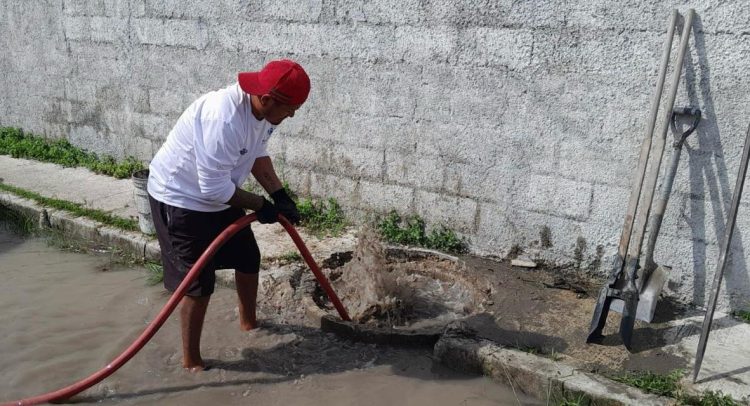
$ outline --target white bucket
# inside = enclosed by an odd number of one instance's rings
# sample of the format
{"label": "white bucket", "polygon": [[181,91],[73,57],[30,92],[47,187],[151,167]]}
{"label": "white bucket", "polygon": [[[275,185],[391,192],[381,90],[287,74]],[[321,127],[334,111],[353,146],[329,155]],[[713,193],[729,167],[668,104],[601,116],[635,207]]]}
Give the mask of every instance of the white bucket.
{"label": "white bucket", "polygon": [[143,169],[133,173],[132,178],[134,186],[134,197],[136,209],[138,213],[139,225],[140,230],[145,234],[151,235],[155,234],[155,229],[151,215],[150,209],[149,198],[147,191],[147,185],[149,173],[149,169]]}

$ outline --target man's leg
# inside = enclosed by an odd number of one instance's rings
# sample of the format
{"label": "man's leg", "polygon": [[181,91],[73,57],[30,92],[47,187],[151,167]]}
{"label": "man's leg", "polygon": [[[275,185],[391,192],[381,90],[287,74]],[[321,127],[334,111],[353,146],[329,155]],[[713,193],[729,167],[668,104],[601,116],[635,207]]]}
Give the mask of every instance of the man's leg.
{"label": "man's leg", "polygon": [[239,300],[239,308],[240,326],[243,331],[248,331],[257,327],[256,310],[258,283],[259,278],[258,273],[243,273],[235,271],[235,280],[236,288]]}
{"label": "man's leg", "polygon": [[183,347],[183,367],[195,371],[199,371],[204,370],[205,366],[200,354],[200,338],[210,296],[202,296],[198,297],[184,296],[181,302],[181,324]]}

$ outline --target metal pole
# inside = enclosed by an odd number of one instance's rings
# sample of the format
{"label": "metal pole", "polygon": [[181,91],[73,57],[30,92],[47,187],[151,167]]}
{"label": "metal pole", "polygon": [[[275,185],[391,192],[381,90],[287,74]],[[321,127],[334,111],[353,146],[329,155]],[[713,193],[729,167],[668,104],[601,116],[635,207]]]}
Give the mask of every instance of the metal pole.
{"label": "metal pole", "polygon": [[697,350],[693,376],[693,383],[695,383],[700,370],[703,358],[705,353],[707,341],[710,331],[714,313],[723,275],[727,260],[736,221],[737,214],[748,166],[748,160],[750,156],[750,126],[748,126],[740,167],[733,196],[730,210],[725,229],[725,235],[713,281],[712,292],[702,326],[701,335]]}

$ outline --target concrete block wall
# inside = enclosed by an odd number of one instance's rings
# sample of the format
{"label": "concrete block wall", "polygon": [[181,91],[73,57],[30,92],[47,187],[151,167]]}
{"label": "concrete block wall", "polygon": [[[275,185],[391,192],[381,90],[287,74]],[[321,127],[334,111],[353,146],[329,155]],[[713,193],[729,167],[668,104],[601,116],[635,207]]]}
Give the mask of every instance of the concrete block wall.
{"label": "concrete block wall", "polygon": [[[298,191],[320,197],[335,197],[350,213],[375,215],[394,210],[421,215],[430,225],[445,224],[470,239],[473,252],[503,257],[516,247],[537,258],[605,274],[616,246],[650,103],[670,9],[693,7],[698,11],[677,103],[701,107],[705,120],[687,143],[657,251],[657,262],[673,266],[667,293],[684,302],[706,304],[737,172],[747,118],[750,26],[746,17],[750,4],[740,1],[616,1],[356,0],[52,0],[43,2],[0,0],[0,92],[0,126],[17,126],[51,138],[64,137],[84,148],[117,156],[134,155],[147,162],[155,152],[184,108],[200,94],[232,83],[237,71],[257,69],[269,60],[287,56],[304,64],[314,81],[310,101],[276,133],[271,146],[278,170]],[[750,222],[749,204],[742,202],[721,307],[747,310],[750,297],[745,231]]]}

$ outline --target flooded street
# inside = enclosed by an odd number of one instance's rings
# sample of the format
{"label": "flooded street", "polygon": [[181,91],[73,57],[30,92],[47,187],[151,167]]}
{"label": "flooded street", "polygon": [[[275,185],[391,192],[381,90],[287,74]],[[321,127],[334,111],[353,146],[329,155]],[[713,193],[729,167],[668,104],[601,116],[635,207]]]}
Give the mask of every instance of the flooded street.
{"label": "flooded street", "polygon": [[[151,341],[135,357],[116,373],[77,397],[77,403],[117,403],[127,405],[177,404],[350,405],[510,405],[543,403],[513,393],[511,389],[482,377],[462,375],[432,361],[432,349],[400,349],[343,340],[314,328],[288,324],[276,319],[249,333],[240,331],[237,317],[236,294],[232,289],[218,288],[210,303],[203,332],[202,353],[211,370],[194,374],[182,371],[178,320],[174,313]],[[58,250],[40,239],[25,239],[0,230],[0,309],[0,402],[37,395],[69,385],[93,373],[111,361],[139,335],[168,299],[162,286],[147,286],[145,270],[112,263],[110,254],[88,255]],[[265,318],[261,304],[260,317]]]}

